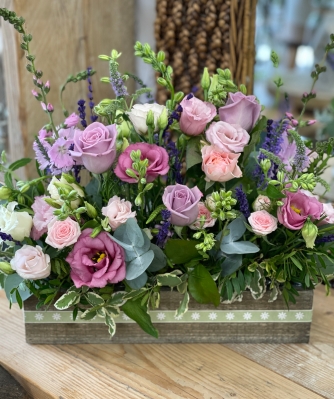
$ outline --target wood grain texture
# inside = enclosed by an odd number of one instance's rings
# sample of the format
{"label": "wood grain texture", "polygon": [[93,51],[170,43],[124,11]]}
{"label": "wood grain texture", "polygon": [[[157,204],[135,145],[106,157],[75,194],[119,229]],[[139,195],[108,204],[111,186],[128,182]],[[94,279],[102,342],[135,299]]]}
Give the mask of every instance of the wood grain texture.
{"label": "wood grain texture", "polygon": [[[105,324],[47,323],[25,323],[26,341],[31,344],[53,344],[98,343],[214,343],[303,343],[309,342],[310,323],[277,322],[273,323],[254,322],[250,323],[154,323],[159,332],[158,340],[144,332],[138,325],[128,324],[117,324],[116,334],[111,341]],[[202,305],[191,299],[188,310],[252,310],[256,309],[263,310],[286,310],[286,306],[282,297],[271,303],[268,302],[269,296],[269,291],[259,300],[254,300],[249,291],[244,293],[243,301],[230,304],[220,304],[217,308],[212,305]],[[176,291],[164,290],[161,293],[161,300],[159,310],[172,310],[177,309],[183,296]],[[297,304],[290,306],[291,310],[297,310],[312,309],[313,291],[308,291],[300,291]],[[36,310],[37,299],[32,297],[25,302],[25,310]],[[50,311],[57,311],[54,307],[50,307]]]}
{"label": "wood grain texture", "polygon": [[29,345],[25,343],[22,313],[15,307],[10,311],[3,292],[0,292],[0,337],[0,363],[6,368],[19,380],[34,399],[73,399],[92,398],[97,399],[168,398],[229,399],[233,397],[241,399],[314,399],[323,397],[304,387],[305,381],[294,382],[283,376],[284,363],[278,372],[274,372],[222,345],[217,344],[151,345],[67,345],[58,346],[46,345]]}
{"label": "wood grain texture", "polygon": [[[108,54],[114,47],[124,54],[119,60],[120,70],[135,72],[133,49],[134,41],[134,0],[96,0],[92,1],[86,0],[51,0],[42,2],[38,0],[0,0],[0,7],[7,7],[26,19],[26,31],[32,34],[31,51],[36,57],[36,67],[44,72],[43,81],[50,80],[51,90],[47,100],[55,106],[54,119],[57,126],[64,120],[59,102],[59,88],[65,81],[69,74],[74,74],[90,66],[97,70],[97,74],[92,78],[94,99],[96,103],[104,98],[113,98],[111,85],[99,82],[99,78],[109,74],[107,62],[98,59],[99,54]],[[20,41],[19,36],[9,24],[4,23],[4,60],[6,79],[6,88],[9,116],[10,153],[13,160],[26,156],[34,157],[32,146],[34,136],[48,120],[40,105],[31,95],[31,91],[34,87],[31,74],[27,72],[24,52],[19,47]],[[77,101],[81,98],[87,99],[87,82],[82,82],[75,84],[70,84],[64,93],[65,104],[70,112],[77,111]],[[34,165],[30,165],[27,171],[29,176],[34,174]],[[128,81],[129,91],[134,89],[134,82]],[[89,117],[89,109],[86,116]]]}

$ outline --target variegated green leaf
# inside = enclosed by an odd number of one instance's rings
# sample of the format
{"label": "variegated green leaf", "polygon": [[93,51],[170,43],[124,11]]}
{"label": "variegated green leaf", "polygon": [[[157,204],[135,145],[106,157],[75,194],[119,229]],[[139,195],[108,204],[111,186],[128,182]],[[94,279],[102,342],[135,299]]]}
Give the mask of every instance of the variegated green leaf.
{"label": "variegated green leaf", "polygon": [[107,302],[107,305],[120,306],[121,306],[127,301],[124,298],[127,293],[124,291],[119,291],[114,293],[113,293],[111,297]]}
{"label": "variegated green leaf", "polygon": [[166,286],[173,287],[177,286],[182,283],[182,280],[180,279],[181,278],[170,273],[164,273],[166,274],[156,275],[157,283],[160,286]]}
{"label": "variegated green leaf", "polygon": [[178,309],[176,310],[175,315],[176,317],[180,317],[181,316],[188,311],[188,309],[189,299],[190,299],[188,291],[186,291]]}
{"label": "variegated green leaf", "polygon": [[129,300],[137,297],[143,294],[147,291],[147,288],[142,288],[140,289],[131,291],[126,294],[123,299],[125,300]]}
{"label": "variegated green leaf", "polygon": [[116,331],[116,325],[114,320],[111,316],[110,314],[106,313],[105,316],[105,323],[108,327],[109,333],[111,337],[113,337]]}
{"label": "variegated green leaf", "polygon": [[79,297],[78,293],[72,291],[68,291],[59,298],[54,305],[58,310],[63,310],[68,308],[76,303],[80,297]]}
{"label": "variegated green leaf", "polygon": [[86,295],[87,301],[93,306],[99,305],[103,305],[105,302],[102,297],[97,294],[93,292],[87,292]]}
{"label": "variegated green leaf", "polygon": [[97,311],[95,310],[89,309],[87,310],[81,314],[80,319],[89,320],[93,319],[97,314]]}
{"label": "variegated green leaf", "polygon": [[113,306],[105,306],[106,313],[107,313],[111,315],[113,316],[111,317],[116,317],[120,314],[120,310],[119,307]]}

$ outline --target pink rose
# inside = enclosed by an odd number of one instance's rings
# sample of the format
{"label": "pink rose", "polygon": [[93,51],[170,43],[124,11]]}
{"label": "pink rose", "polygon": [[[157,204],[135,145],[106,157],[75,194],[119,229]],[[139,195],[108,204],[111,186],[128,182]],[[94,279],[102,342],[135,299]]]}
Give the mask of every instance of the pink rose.
{"label": "pink rose", "polygon": [[222,150],[214,144],[210,146],[204,146],[202,149],[202,169],[206,176],[206,180],[216,181],[221,182],[225,182],[230,180],[234,178],[239,178],[243,175],[237,163],[240,154],[229,153]]}
{"label": "pink rose", "polygon": [[35,247],[28,245],[24,245],[15,252],[15,256],[10,262],[12,269],[16,271],[19,276],[25,279],[29,279],[34,280],[46,278],[50,275],[51,269],[50,256],[43,253],[42,248],[38,245]]}
{"label": "pink rose", "polygon": [[[152,182],[160,175],[164,176],[168,173],[169,169],[169,157],[167,152],[165,149],[154,144],[140,143],[136,143],[128,146],[125,150],[119,157],[116,167],[114,171],[117,176],[123,181],[129,183],[137,183],[136,179],[127,175],[126,172],[127,169],[132,169],[132,164],[133,162],[130,156],[131,152],[134,151],[140,150],[141,154],[141,160],[148,159],[148,165],[146,175],[146,179],[148,183]],[[138,174],[137,172],[134,173]]]}
{"label": "pink rose", "polygon": [[166,187],[162,196],[162,200],[167,209],[171,212],[171,224],[178,226],[187,226],[195,222],[197,218],[199,212],[198,205],[200,199],[203,195],[200,190],[196,186],[191,189],[184,185],[178,184],[172,185]]}
{"label": "pink rose", "polygon": [[252,228],[254,233],[257,235],[263,236],[267,235],[271,233],[277,229],[277,218],[272,215],[265,210],[258,210],[260,211],[252,212],[248,218],[249,224],[250,224]]}
{"label": "pink rose", "polygon": [[215,223],[217,219],[215,219],[211,217],[211,213],[207,208],[203,202],[199,202],[198,204],[198,208],[199,214],[198,212],[197,220],[189,226],[191,229],[196,230],[203,228],[203,229],[214,226]]}
{"label": "pink rose", "polygon": [[69,217],[67,217],[64,221],[60,221],[55,218],[51,221],[48,227],[48,234],[46,238],[45,242],[55,248],[61,249],[76,243],[81,233],[80,227],[78,223]]}
{"label": "pink rose", "polygon": [[240,92],[230,93],[227,101],[225,106],[219,108],[219,116],[221,120],[227,122],[231,124],[237,124],[247,131],[250,131],[254,126],[259,118],[261,110],[261,105],[256,101],[256,97],[252,95],[247,96]]}
{"label": "pink rose", "polygon": [[126,271],[125,256],[123,248],[111,239],[106,232],[102,232],[95,238],[89,237],[93,229],[85,229],[69,254],[66,259],[71,268],[71,277],[76,287],[87,286],[90,288],[104,288],[108,283],[113,284],[117,283],[125,279]]}
{"label": "pink rose", "polygon": [[195,136],[200,134],[205,130],[206,124],[210,122],[217,114],[216,107],[212,104],[208,102],[204,102],[194,97],[187,99],[189,96],[183,99],[180,104],[182,107],[183,111],[182,111],[179,123],[180,125],[180,129],[186,134],[191,136]]}
{"label": "pink rose", "polygon": [[33,222],[33,227],[31,232],[31,236],[34,240],[38,240],[43,234],[47,232],[50,221],[55,217],[53,213],[54,209],[43,200],[50,197],[40,196],[35,198],[34,202],[31,207],[34,211]]}
{"label": "pink rose", "polygon": [[117,229],[120,225],[124,223],[130,218],[135,218],[136,212],[132,212],[131,209],[132,205],[130,201],[126,201],[125,199],[122,199],[117,196],[113,196],[109,201],[107,206],[102,208],[102,214],[109,218],[109,224],[113,231]]}
{"label": "pink rose", "polygon": [[69,128],[77,125],[80,119],[78,115],[74,113],[73,112],[70,116],[65,119],[65,123],[67,126]]}
{"label": "pink rose", "polygon": [[76,129],[74,135],[74,150],[70,152],[73,157],[79,164],[83,164],[87,170],[93,173],[102,173],[107,171],[112,165],[116,157],[116,142],[117,132],[115,124],[106,126],[99,122],[95,122],[91,124],[83,131]]}
{"label": "pink rose", "polygon": [[206,132],[206,137],[209,142],[213,145],[217,146],[226,152],[231,152],[238,153],[243,151],[244,147],[248,144],[250,137],[246,130],[245,130],[240,126],[236,124],[230,124],[225,122],[219,121],[221,122],[212,122],[210,126]]}
{"label": "pink rose", "polygon": [[277,216],[279,222],[289,229],[294,230],[300,230],[303,226],[308,217],[310,217],[314,220],[315,219],[320,219],[323,212],[323,204],[319,202],[316,198],[309,196],[299,190],[295,193],[285,192],[286,198],[281,199],[285,204],[278,208]]}

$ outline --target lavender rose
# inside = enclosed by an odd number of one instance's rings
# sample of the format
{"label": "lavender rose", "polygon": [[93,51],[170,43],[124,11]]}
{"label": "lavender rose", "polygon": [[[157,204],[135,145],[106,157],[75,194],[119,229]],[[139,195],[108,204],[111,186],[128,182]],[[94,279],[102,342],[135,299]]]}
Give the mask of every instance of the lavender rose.
{"label": "lavender rose", "polygon": [[180,104],[181,104],[183,111],[180,118],[180,127],[182,131],[186,134],[191,136],[195,136],[200,134],[205,130],[206,124],[212,120],[217,114],[216,107],[212,104],[208,102],[204,102],[194,97],[188,99],[185,97]]}
{"label": "lavender rose", "polygon": [[237,124],[247,131],[251,130],[259,118],[261,110],[261,105],[256,101],[256,97],[252,95],[247,96],[240,92],[231,93],[230,94],[225,106],[219,108],[219,116],[222,121],[227,122],[231,124]]}
{"label": "lavender rose", "polygon": [[187,226],[195,222],[197,218],[199,211],[198,204],[200,200],[203,195],[200,190],[196,186],[191,189],[184,185],[178,184],[172,185],[166,187],[163,195],[162,200],[164,204],[171,213],[171,224],[178,226]]}
{"label": "lavender rose", "polygon": [[76,287],[87,286],[91,288],[103,288],[109,283],[114,284],[121,281],[125,278],[126,272],[125,257],[124,250],[108,236],[107,232],[102,232],[95,238],[89,237],[93,229],[85,229],[80,236],[66,260],[70,265],[71,269],[71,277]]}
{"label": "lavender rose", "polygon": [[153,181],[160,175],[166,175],[169,170],[169,158],[168,154],[165,149],[154,144],[140,143],[136,143],[128,146],[125,150],[119,157],[117,165],[114,171],[117,176],[123,181],[129,183],[137,183],[136,179],[127,175],[126,172],[127,169],[132,169],[132,164],[133,162],[130,156],[131,152],[134,151],[140,150],[141,154],[141,160],[148,159],[149,163],[147,169],[146,175],[146,179],[148,183]]}
{"label": "lavender rose", "polygon": [[221,121],[219,122],[212,122],[210,126],[206,132],[206,137],[212,145],[215,145],[222,149],[223,151],[236,153],[243,152],[245,146],[248,144],[250,137],[246,130],[245,130],[240,126],[236,124],[230,124],[226,122]]}
{"label": "lavender rose", "polygon": [[299,230],[302,228],[308,217],[310,217],[314,220],[315,219],[320,219],[323,212],[323,204],[319,202],[316,198],[309,196],[299,190],[296,193],[286,192],[286,198],[283,199],[284,205],[278,208],[277,217],[278,215],[278,221],[282,224],[287,228],[293,230]]}
{"label": "lavender rose", "polygon": [[83,131],[76,129],[74,136],[74,151],[71,151],[71,155],[79,164],[83,164],[87,170],[93,173],[102,173],[107,171],[112,165],[116,157],[116,142],[117,132],[115,124],[106,126],[98,122],[95,122],[91,124]]}

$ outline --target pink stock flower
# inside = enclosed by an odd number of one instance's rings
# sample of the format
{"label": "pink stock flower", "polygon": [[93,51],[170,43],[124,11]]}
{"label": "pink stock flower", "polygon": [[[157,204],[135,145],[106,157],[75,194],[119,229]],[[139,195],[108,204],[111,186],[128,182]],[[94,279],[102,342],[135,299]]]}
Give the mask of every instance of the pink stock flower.
{"label": "pink stock flower", "polygon": [[257,235],[263,236],[267,235],[271,233],[277,229],[277,218],[272,215],[265,210],[260,210],[258,211],[252,212],[248,218],[249,224],[250,224],[252,228],[254,233]]}
{"label": "pink stock flower", "polygon": [[52,104],[48,103],[47,106],[47,111],[49,112],[53,112],[54,110],[54,108]]}
{"label": "pink stock flower", "polygon": [[240,154],[229,153],[222,150],[218,147],[214,145],[209,146],[204,146],[202,149],[202,169],[206,176],[207,181],[212,181],[225,182],[230,180],[234,178],[238,178],[242,177],[242,172],[237,164]]}
{"label": "pink stock flower", "polygon": [[47,111],[47,107],[45,103],[43,102],[41,102],[41,106],[44,111]]}
{"label": "pink stock flower", "polygon": [[189,226],[190,228],[194,230],[198,230],[202,228],[205,229],[214,226],[215,223],[217,219],[215,219],[211,217],[211,213],[208,209],[203,202],[199,202],[198,204],[198,208],[199,214],[198,212],[197,220]]}
{"label": "pink stock flower", "polygon": [[256,97],[252,95],[247,96],[240,92],[235,93],[230,93],[227,101],[225,106],[219,108],[219,116],[221,121],[227,122],[231,124],[237,124],[247,131],[250,131],[254,126],[259,118],[261,110],[261,105],[256,101]]}
{"label": "pink stock flower", "polygon": [[42,248],[38,245],[35,247],[28,245],[24,245],[16,251],[14,257],[10,263],[13,270],[15,270],[18,275],[24,279],[34,280],[46,278],[51,274],[51,270],[50,255],[44,254]]}
{"label": "pink stock flower", "polygon": [[83,131],[76,129],[74,135],[74,149],[71,154],[78,164],[83,164],[87,170],[93,173],[103,173],[110,169],[116,157],[116,142],[117,132],[115,124],[106,126],[99,122],[95,122],[91,124]]}
{"label": "pink stock flower", "polygon": [[315,124],[317,121],[318,120],[309,120],[307,123],[308,126]]}
{"label": "pink stock flower", "polygon": [[81,233],[80,227],[78,223],[69,217],[68,216],[65,220],[61,221],[54,218],[49,224],[48,229],[48,233],[45,242],[51,246],[55,248],[61,249],[69,246],[77,242],[79,237]]}
{"label": "pink stock flower", "polygon": [[293,230],[300,230],[309,216],[313,220],[321,219],[320,218],[323,212],[323,204],[319,202],[316,198],[309,196],[299,190],[295,193],[287,192],[285,193],[286,197],[281,200],[285,203],[277,210],[278,221],[282,224],[287,228]]}
{"label": "pink stock flower", "polygon": [[85,229],[80,236],[78,240],[69,254],[66,259],[71,268],[71,277],[76,287],[87,286],[90,288],[102,288],[108,284],[114,284],[122,281],[125,277],[126,273],[125,256],[123,248],[111,239],[106,232],[101,232],[96,238],[91,238],[92,229]]}
{"label": "pink stock flower", "polygon": [[140,150],[141,154],[141,160],[148,159],[148,165],[146,175],[146,179],[148,183],[154,181],[159,175],[163,176],[167,174],[169,170],[169,157],[167,152],[165,149],[154,144],[140,143],[136,143],[128,146],[125,150],[119,157],[116,167],[114,171],[117,176],[123,181],[129,183],[135,183],[138,181],[136,179],[127,175],[126,172],[127,169],[132,169],[132,165],[133,161],[130,157],[131,152],[134,151]]}
{"label": "pink stock flower", "polygon": [[36,90],[31,90],[32,95],[36,98],[38,97],[38,94]]}
{"label": "pink stock flower", "polygon": [[219,121],[221,122],[212,122],[210,126],[207,130],[205,134],[208,141],[213,145],[215,145],[225,152],[231,152],[238,153],[243,151],[244,147],[248,144],[250,137],[246,130],[245,130],[238,125],[233,125],[226,122]]}
{"label": "pink stock flower", "polygon": [[109,201],[107,206],[102,208],[102,214],[109,218],[109,224],[113,231],[117,229],[120,225],[124,223],[130,218],[135,218],[136,212],[131,210],[132,205],[130,201],[126,201],[125,199],[122,199],[117,196],[113,196]]}
{"label": "pink stock flower", "polygon": [[201,191],[196,186],[191,189],[184,185],[178,184],[172,185],[166,187],[162,196],[162,200],[167,209],[171,212],[171,224],[178,226],[187,226],[195,222],[197,218],[199,211],[198,204],[200,200],[203,195]]}
{"label": "pink stock flower", "polygon": [[73,167],[75,163],[69,151],[69,147],[72,143],[72,140],[67,140],[63,137],[59,137],[48,151],[48,155],[51,161],[55,167],[64,171],[69,171]]}
{"label": "pink stock flower", "polygon": [[69,128],[77,125],[80,120],[79,116],[75,113],[73,113],[65,119],[65,123],[68,129]]}
{"label": "pink stock flower", "polygon": [[38,240],[43,234],[47,232],[49,223],[55,217],[53,213],[54,209],[48,204],[44,200],[44,198],[49,198],[44,196],[35,197],[34,202],[31,207],[34,211],[33,222],[33,227],[31,232],[31,236],[34,240]]}
{"label": "pink stock flower", "polygon": [[183,111],[182,111],[179,123],[180,125],[180,129],[186,134],[191,136],[195,136],[201,134],[204,130],[206,126],[217,114],[216,107],[212,104],[208,102],[204,102],[194,97],[189,98],[188,100],[186,96],[180,103],[182,107]]}
{"label": "pink stock flower", "polygon": [[50,88],[50,84],[49,79],[45,84],[45,88],[49,89]]}

